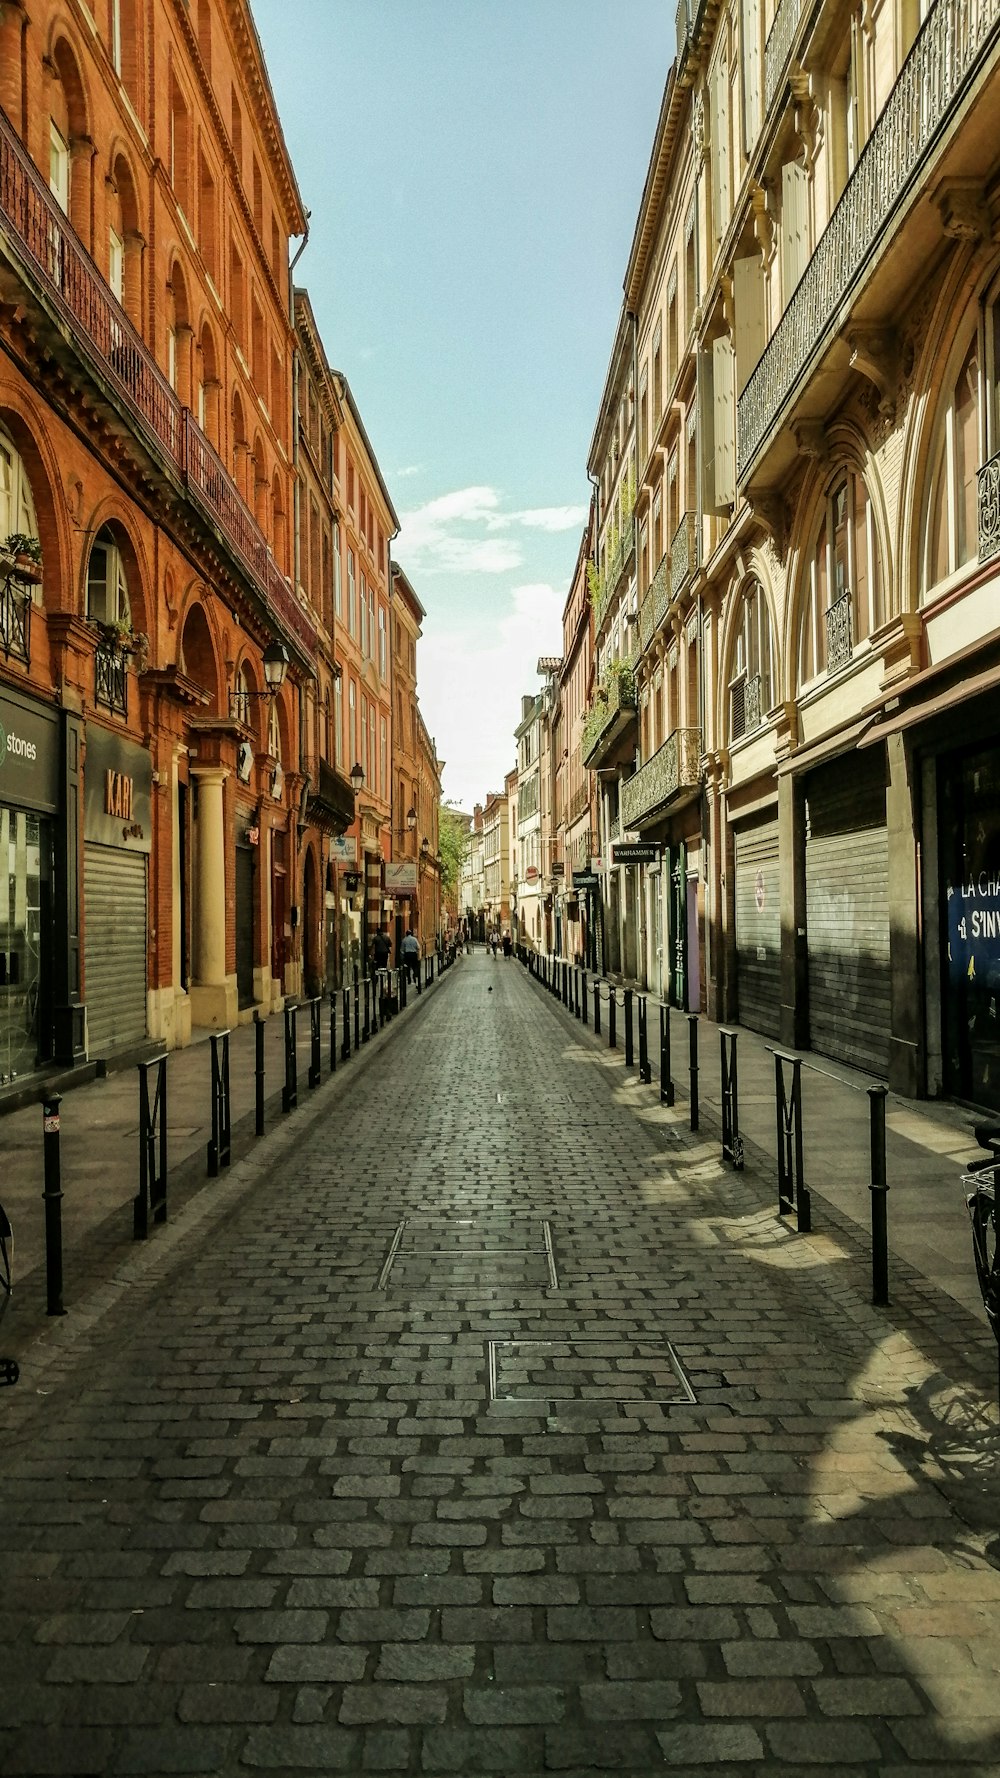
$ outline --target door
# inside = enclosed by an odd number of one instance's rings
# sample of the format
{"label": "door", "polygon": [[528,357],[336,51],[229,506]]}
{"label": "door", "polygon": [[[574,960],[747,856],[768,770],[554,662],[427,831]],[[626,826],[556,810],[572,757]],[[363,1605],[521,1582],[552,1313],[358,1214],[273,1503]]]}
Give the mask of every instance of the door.
{"label": "door", "polygon": [[806,911],[811,1045],[820,1052],[881,1076],[887,1074],[891,1021],[888,889],[888,841],[886,820],[884,748],[851,754],[810,775],[806,787]]}
{"label": "door", "polygon": [[670,848],[668,854],[672,861],[670,876],[670,924],[671,1004],[683,1010],[687,1010],[688,981],[688,932],[686,846],[682,841],[678,846]]}
{"label": "door", "polygon": [[50,974],[51,924],[51,837],[48,822],[33,814],[0,806],[0,1086],[33,1072],[51,1053],[51,1003]]}
{"label": "door", "polygon": [[271,965],[272,975],[284,993],[287,956],[287,938],[286,929],[289,919],[289,907],[287,887],[287,836],[282,832],[271,830],[272,856],[272,950]]}
{"label": "door", "polygon": [[735,830],[735,921],[737,1001],[739,1022],[768,1036],[780,1035],[780,949],[781,941],[778,824],[775,817]]}
{"label": "door", "polygon": [[236,966],[238,1001],[240,1008],[250,1007],[254,1002],[254,869],[255,847],[238,843],[236,848],[235,905]]}
{"label": "door", "polygon": [[687,977],[688,1011],[694,1013],[701,1012],[701,962],[699,904],[698,898],[699,881],[697,874],[689,874],[687,878],[687,941],[688,963]]}

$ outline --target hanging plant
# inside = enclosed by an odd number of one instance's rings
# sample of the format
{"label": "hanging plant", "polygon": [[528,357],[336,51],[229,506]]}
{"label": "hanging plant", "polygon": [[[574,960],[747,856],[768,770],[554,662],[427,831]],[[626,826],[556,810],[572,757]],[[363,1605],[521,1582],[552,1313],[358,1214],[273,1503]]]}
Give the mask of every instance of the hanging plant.
{"label": "hanging plant", "polygon": [[34,584],[40,583],[42,578],[42,553],[40,541],[37,537],[25,533],[11,532],[3,543],[3,551],[12,563],[11,573],[18,579]]}

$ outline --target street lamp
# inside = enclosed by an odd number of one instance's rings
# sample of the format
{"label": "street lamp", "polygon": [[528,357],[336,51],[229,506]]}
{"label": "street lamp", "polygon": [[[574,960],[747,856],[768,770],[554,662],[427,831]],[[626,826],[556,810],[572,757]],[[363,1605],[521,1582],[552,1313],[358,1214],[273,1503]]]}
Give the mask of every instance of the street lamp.
{"label": "street lamp", "polygon": [[412,832],[415,828],[417,820],[417,815],[415,809],[411,806],[407,812],[405,818],[405,828],[399,828],[392,830],[395,835],[401,837],[406,832]]}
{"label": "street lamp", "polygon": [[359,795],[365,781],[365,775],[364,770],[360,762],[356,762],[352,767],[349,775],[355,797]]}
{"label": "street lamp", "polygon": [[421,857],[426,861],[429,855],[430,849],[429,842],[426,836],[424,836],[421,843]]}
{"label": "street lamp", "polygon": [[263,668],[267,690],[265,694],[274,697],[281,688],[285,680],[289,664],[289,654],[283,643],[274,640],[263,653]]}

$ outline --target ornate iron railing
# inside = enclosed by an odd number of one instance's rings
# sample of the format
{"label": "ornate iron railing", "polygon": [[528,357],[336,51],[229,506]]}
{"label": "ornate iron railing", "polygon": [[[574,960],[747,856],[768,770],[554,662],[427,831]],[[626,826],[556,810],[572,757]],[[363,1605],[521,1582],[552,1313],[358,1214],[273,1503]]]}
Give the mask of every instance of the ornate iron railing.
{"label": "ornate iron railing", "polygon": [[674,731],[650,759],[631,777],[621,785],[621,818],[624,828],[630,828],[662,807],[666,807],[683,790],[697,787],[701,781],[701,728],[682,728]]}
{"label": "ornate iron railing", "polygon": [[272,610],[308,656],[315,652],[317,632],[272,558],[267,540],[243,501],[228,472],[189,410],[184,407],[26,152],[4,113],[0,110],[0,230],[30,257],[35,275],[43,279],[46,296],[71,335],[76,349],[111,387],[139,436],[170,462]]}
{"label": "ornate iron railing", "polygon": [[907,193],[923,178],[943,122],[967,90],[996,39],[1000,25],[1000,0],[935,0],[812,257],[776,329],[738,401],[738,476],[745,478],[766,436],[780,421],[797,385],[819,354],[831,322],[845,325],[845,299],[877,255],[877,242]]}
{"label": "ornate iron railing", "polygon": [[613,723],[621,711],[635,712],[636,706],[636,696],[634,676],[630,668],[619,666],[610,674],[605,684],[601,687],[584,721],[581,745],[581,755],[585,762],[594,751],[604,733]]}
{"label": "ornate iron railing", "polygon": [[743,675],[730,686],[731,706],[730,739],[735,742],[758,728],[763,720],[761,674]]}
{"label": "ornate iron railing", "polygon": [[653,613],[654,634],[664,621],[670,600],[669,580],[670,572],[670,553],[665,553],[661,559],[650,586],[650,592],[654,600]]}
{"label": "ornate iron railing", "polygon": [[652,587],[644,594],[639,613],[639,651],[643,652],[649,647],[656,627],[654,614],[655,604]]}
{"label": "ornate iron railing", "polygon": [[836,672],[851,660],[853,649],[852,626],[852,602],[849,589],[825,611],[827,651],[827,673]]}
{"label": "ornate iron railing", "polygon": [[1000,553],[1000,451],[978,470],[977,483],[978,523],[978,552],[980,561],[987,561]]}
{"label": "ornate iron railing", "polygon": [[98,641],[94,654],[95,672],[94,696],[96,704],[123,716],[127,716],[128,656],[117,644]]}
{"label": "ornate iron railing", "polygon": [[681,592],[698,565],[698,536],[695,512],[689,510],[683,514],[670,546],[670,597],[672,601]]}
{"label": "ornate iron railing", "polygon": [[634,550],[635,534],[634,520],[630,517],[626,522],[600,579],[594,599],[595,628],[599,629],[620,581],[623,570]]}
{"label": "ornate iron railing", "polygon": [[569,797],[566,807],[566,815],[567,825],[573,825],[587,809],[590,799],[590,790],[588,785],[584,784],[576,789]]}
{"label": "ornate iron railing", "polygon": [[32,600],[30,593],[26,593],[12,585],[11,578],[5,577],[0,582],[0,642],[6,659],[15,658],[30,666],[30,624]]}
{"label": "ornate iron railing", "polygon": [[792,45],[806,5],[806,0],[780,0],[765,46],[764,55],[764,108],[765,114],[769,111],[780,80],[789,61]]}

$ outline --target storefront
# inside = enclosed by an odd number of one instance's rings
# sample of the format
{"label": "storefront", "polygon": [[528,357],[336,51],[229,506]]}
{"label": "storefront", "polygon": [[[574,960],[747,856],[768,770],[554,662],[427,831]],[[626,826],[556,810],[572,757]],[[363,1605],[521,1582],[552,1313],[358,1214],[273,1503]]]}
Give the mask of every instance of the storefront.
{"label": "storefront", "polygon": [[54,1053],[55,901],[56,842],[60,799],[60,715],[27,698],[6,691],[0,697],[0,1086],[8,1085],[51,1059]]}
{"label": "storefront", "polygon": [[781,994],[781,931],[778,824],[776,811],[734,829],[735,887],[734,899],[736,960],[737,1016],[741,1023],[768,1036],[780,1036]]}
{"label": "storefront", "polygon": [[1000,751],[993,745],[960,754],[943,754],[937,762],[937,800],[939,833],[942,1002],[942,1042],[946,1093],[994,1111],[1000,1111]]}
{"label": "storefront", "polygon": [[147,1027],[147,872],[152,840],[152,762],[148,751],[91,722],[86,730],[84,856],[84,974],[89,1058],[100,1058],[145,1038]]}

